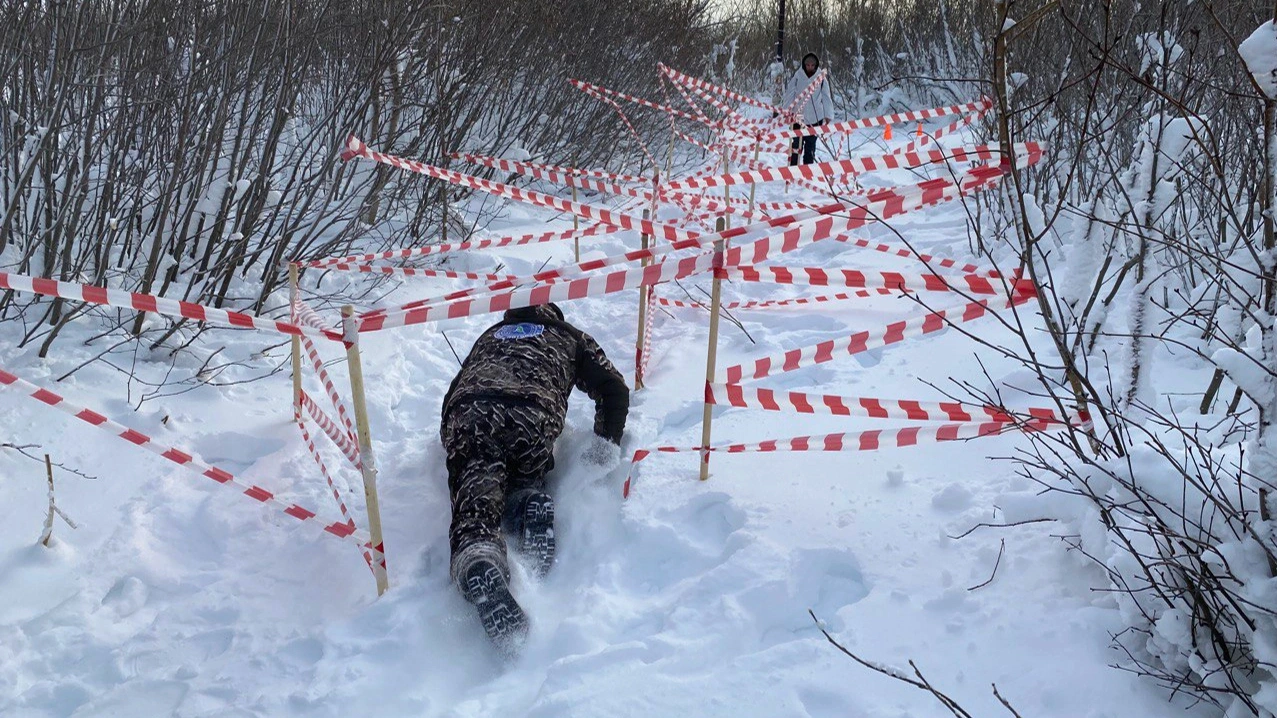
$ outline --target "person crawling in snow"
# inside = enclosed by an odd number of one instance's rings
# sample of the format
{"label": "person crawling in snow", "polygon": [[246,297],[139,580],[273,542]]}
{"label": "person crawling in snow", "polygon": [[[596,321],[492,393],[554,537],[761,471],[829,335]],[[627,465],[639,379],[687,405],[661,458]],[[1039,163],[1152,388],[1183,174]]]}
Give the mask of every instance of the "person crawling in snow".
{"label": "person crawling in snow", "polygon": [[441,414],[441,439],[446,450],[452,513],[450,532],[451,575],[465,598],[475,606],[485,630],[498,646],[509,653],[517,652],[528,632],[528,618],[510,592],[510,573],[503,533],[509,532],[516,550],[530,561],[537,576],[544,576],[554,563],[554,499],[547,493],[546,476],[554,466],[553,447],[564,426],[569,394],[575,386],[595,400],[594,432],[598,438],[586,455],[601,464],[618,455],[629,407],[629,387],[594,338],[567,322],[556,304],[512,309],[477,339],[445,396]]}

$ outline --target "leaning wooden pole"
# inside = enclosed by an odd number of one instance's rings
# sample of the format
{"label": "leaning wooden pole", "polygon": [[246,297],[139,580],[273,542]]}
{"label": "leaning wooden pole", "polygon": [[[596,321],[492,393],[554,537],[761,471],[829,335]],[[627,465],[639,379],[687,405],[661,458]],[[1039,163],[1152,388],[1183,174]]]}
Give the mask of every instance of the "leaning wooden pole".
{"label": "leaning wooden pole", "polygon": [[371,442],[359,345],[353,306],[347,305],[342,307],[344,342],[346,346],[357,434],[368,517],[368,525],[373,552],[374,564],[373,570],[379,596],[384,594],[388,588],[387,569],[376,481],[377,470]]}
{"label": "leaning wooden pole", "polygon": [[[300,337],[294,334],[291,338],[291,358],[293,389],[293,407],[295,416],[300,416],[301,412],[302,382],[302,367]],[[290,318],[294,323],[298,323],[299,279],[299,268],[297,264],[289,262],[288,271],[290,291]]]}
{"label": "leaning wooden pole", "polygon": [[[721,279],[725,254],[725,241],[720,237],[715,243],[715,250],[713,268],[714,276],[712,286],[706,372],[706,386],[715,382],[721,292]],[[712,405],[706,400],[703,411],[702,445],[700,472],[701,481],[709,479],[709,468],[712,415]],[[717,222],[717,229],[720,234],[726,229],[726,221],[724,217],[720,217]]]}

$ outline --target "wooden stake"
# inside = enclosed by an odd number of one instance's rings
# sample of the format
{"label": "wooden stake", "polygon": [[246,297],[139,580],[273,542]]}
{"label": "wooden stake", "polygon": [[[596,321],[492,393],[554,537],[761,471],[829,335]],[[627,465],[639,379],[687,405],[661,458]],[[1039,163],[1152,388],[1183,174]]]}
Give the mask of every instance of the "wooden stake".
{"label": "wooden stake", "polygon": [[[293,404],[294,412],[298,414],[301,410],[302,380],[301,344],[299,336],[292,336],[291,341],[291,356],[293,387]],[[290,262],[288,266],[290,290],[290,308],[295,305],[299,297],[299,269],[297,264]],[[296,322],[296,316],[290,317]]]}
{"label": "wooden stake", "polygon": [[[643,350],[646,338],[646,327],[650,286],[642,284],[639,289],[638,325],[636,334],[635,369],[635,378],[634,387],[636,391],[644,387],[643,364]],[[650,238],[648,234],[641,234],[641,248],[645,250],[649,248]],[[647,256],[641,260],[641,266],[647,267],[651,260]],[[643,219],[648,220],[652,214],[646,208],[643,212]]]}
{"label": "wooden stake", "polygon": [[[574,237],[574,256],[577,263],[580,263],[580,241],[579,237]],[[571,188],[572,196],[572,203],[578,203],[578,195],[577,188],[574,184]],[[574,214],[573,217],[573,231],[579,230],[579,217]]]}
{"label": "wooden stake", "polygon": [[[731,226],[730,219],[730,184],[724,183],[724,211],[723,216],[724,222],[724,226],[718,230],[721,231]],[[722,162],[722,172],[725,175],[730,173],[730,165],[728,151],[724,148]]]}
{"label": "wooden stake", "polygon": [[54,488],[54,481],[51,460],[49,454],[44,455],[47,473],[48,489],[48,510],[42,533],[40,539],[40,543],[46,547],[50,545],[55,511]]}
{"label": "wooden stake", "polygon": [[[748,210],[751,214],[753,212],[755,204],[755,196],[757,184],[751,181],[750,188]],[[756,140],[754,156],[753,159],[756,167],[760,153],[760,143]]]}
{"label": "wooden stake", "polygon": [[379,597],[389,588],[378,496],[376,485],[377,470],[372,447],[368,420],[361,360],[353,306],[345,304],[342,308],[343,324],[357,433],[368,516],[368,525],[373,551],[374,564],[373,569]]}
{"label": "wooden stake", "polygon": [[[721,281],[720,276],[724,259],[725,242],[720,239],[715,242],[714,277],[712,285],[708,348],[707,353],[706,378],[707,385],[714,382],[716,371],[716,360],[721,294]],[[703,411],[703,422],[701,447],[709,447],[711,439],[712,405],[706,402]],[[700,480],[704,481],[709,478],[709,450],[704,450],[701,455]],[[725,218],[719,217],[716,228],[720,233],[726,229]]]}

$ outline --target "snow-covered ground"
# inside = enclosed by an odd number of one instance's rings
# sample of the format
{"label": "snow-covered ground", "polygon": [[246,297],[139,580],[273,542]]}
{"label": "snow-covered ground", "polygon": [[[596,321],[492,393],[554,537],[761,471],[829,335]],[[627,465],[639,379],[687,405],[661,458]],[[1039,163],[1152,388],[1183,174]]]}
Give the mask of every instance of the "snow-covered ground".
{"label": "snow-covered ground", "polygon": [[[979,523],[1041,516],[1070,510],[1012,471],[1018,435],[866,453],[716,454],[710,481],[698,482],[694,454],[655,455],[640,464],[629,500],[620,497],[629,462],[606,471],[577,460],[589,442],[591,409],[578,394],[558,448],[559,564],[542,583],[517,569],[515,592],[534,620],[525,654],[508,664],[488,644],[472,611],[447,580],[447,490],[437,427],[441,399],[463,353],[491,316],[366,334],[363,347],[392,589],[381,599],[357,550],[10,390],[0,391],[5,439],[95,477],[57,473],[57,503],[80,527],[55,526],[53,547],[36,546],[46,507],[44,467],[7,449],[0,458],[0,716],[88,716],[949,716],[932,696],[861,667],[829,644],[807,612],[812,611],[836,640],[866,660],[908,669],[911,659],[931,683],[976,715],[1004,715],[990,683],[1026,718],[1208,715],[1167,701],[1162,690],[1107,665],[1118,660],[1108,638],[1123,627],[1095,566],[1064,549],[1055,522],[969,531]],[[0,324],[0,366],[311,508],[337,513],[292,421],[288,372],[250,383],[199,387],[136,407],[142,387],[125,374],[156,381],[170,368],[165,357],[140,351],[109,366],[91,364],[56,385],[53,381],[102,349],[83,345],[93,327],[60,341],[48,361],[16,347],[18,327]],[[767,380],[771,388],[899,399],[945,399],[930,383],[1026,384],[1014,365],[953,330]],[[635,395],[625,448],[698,444],[707,337],[706,312],[674,308],[657,316],[649,386]],[[867,329],[920,311],[908,299],[878,298],[735,314],[749,334],[724,321],[718,367]],[[716,443],[739,442],[882,427],[868,420],[720,408],[713,423]],[[636,297],[627,293],[564,304],[568,319],[595,336],[627,375],[632,376]],[[212,352],[245,362],[218,378],[245,378],[287,363],[287,346],[262,333],[221,330],[208,333],[178,368],[190,374]],[[970,261],[963,208],[951,204],[891,221],[923,251]],[[794,265],[919,272],[916,262],[828,241],[791,255]],[[571,258],[570,242],[472,256],[454,267],[482,271],[500,261],[519,274]],[[564,218],[513,207],[489,233],[566,226]],[[582,243],[586,257],[636,247],[637,235],[624,233]],[[728,297],[799,296],[812,291],[729,286]],[[987,340],[1011,342],[1006,329],[986,318],[968,326]],[[441,283],[405,282],[395,299],[426,297]],[[895,233],[876,226],[862,235],[895,242]],[[358,475],[342,468],[337,479],[359,487]],[[760,197],[784,200],[783,188],[772,187]],[[361,509],[361,490],[346,499]]]}

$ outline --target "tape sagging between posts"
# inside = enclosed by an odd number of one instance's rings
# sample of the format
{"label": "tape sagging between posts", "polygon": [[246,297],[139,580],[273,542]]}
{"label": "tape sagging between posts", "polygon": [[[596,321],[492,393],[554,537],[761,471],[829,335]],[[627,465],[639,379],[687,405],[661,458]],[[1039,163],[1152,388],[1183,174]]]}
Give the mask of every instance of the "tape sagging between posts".
{"label": "tape sagging between posts", "polygon": [[568,201],[542,193],[523,189],[436,167],[417,161],[405,159],[371,150],[364,142],[352,135],[347,138],[345,150],[341,154],[343,161],[358,157],[481,191],[498,196],[575,215],[582,218],[671,240],[694,238],[696,234],[666,224],[654,222],[630,215],[611,211],[607,208]]}
{"label": "tape sagging between posts", "polygon": [[1008,287],[990,277],[975,274],[952,276],[933,274],[908,275],[895,272],[866,272],[848,269],[826,269],[817,267],[747,266],[726,268],[728,278],[751,282],[791,285],[831,286],[866,289],[875,288],[916,292],[958,292],[977,295],[1032,295],[1035,290],[1030,279],[1007,280]]}
{"label": "tape sagging between posts", "polygon": [[362,467],[357,443],[339,429],[334,421],[318,407],[308,393],[303,391],[301,397],[301,407],[314,420],[321,430],[337,447],[356,469]]}
{"label": "tape sagging between posts", "polygon": [[273,493],[257,485],[247,484],[225,470],[211,466],[191,453],[160,444],[149,437],[109,419],[104,415],[81,406],[74,405],[58,395],[0,369],[0,386],[11,387],[40,402],[108,432],[130,443],[204,476],[223,486],[235,486],[245,496],[276,509],[319,532],[336,537],[364,548],[371,548],[368,534],[340,522],[324,524],[310,520],[316,517],[316,513],[297,504],[286,504],[275,497]]}
{"label": "tape sagging between posts", "polygon": [[[358,526],[354,520],[332,478],[307,429],[300,413],[295,408],[294,418],[304,441],[312,457],[316,462],[332,493],[334,500],[351,531],[357,530]],[[369,550],[361,547],[361,552],[370,571],[375,571],[371,554]],[[303,396],[303,402],[307,398]]]}
{"label": "tape sagging between posts", "polygon": [[[953,162],[961,163],[996,160],[1003,156],[997,145],[980,145],[967,148],[943,148],[868,156],[803,165],[776,167],[765,167],[748,171],[698,178],[674,180],[663,186],[668,190],[698,189],[743,184],[756,184],[799,179],[815,179],[836,178],[876,171],[899,169],[912,169],[933,164]],[[1025,156],[1042,151],[1039,143],[1019,143],[1014,146],[1012,156]]]}
{"label": "tape sagging between posts", "polygon": [[766,144],[803,136],[820,136],[851,131],[864,128],[895,124],[970,113],[986,110],[992,106],[992,99],[985,97],[978,101],[961,105],[947,106],[865,118],[794,130],[777,131],[759,138],[760,142]]}
{"label": "tape sagging between posts", "polygon": [[635,451],[623,488],[623,496],[629,497],[634,471],[638,463],[655,453],[691,453],[704,454],[708,452],[734,453],[775,452],[836,452],[873,451],[889,448],[901,448],[923,444],[968,440],[1005,433],[1013,430],[1036,431],[1045,430],[1049,426],[1040,422],[1031,421],[1022,424],[999,422],[974,422],[915,426],[893,429],[877,429],[858,432],[796,437],[788,439],[763,441],[758,443],[722,445],[705,447],[683,447],[665,446]]}
{"label": "tape sagging between posts", "polygon": [[359,332],[371,332],[387,328],[502,311],[516,308],[602,295],[675,280],[711,270],[713,263],[713,250],[677,260],[670,259],[645,266],[533,286],[476,298],[469,297],[446,304],[425,306],[392,313],[361,317],[358,327]]}
{"label": "tape sagging between posts", "polygon": [[879,419],[901,419],[915,421],[968,423],[973,422],[1022,423],[1034,422],[1039,425],[1072,423],[1081,426],[1084,419],[1067,420],[1052,408],[1029,408],[1012,410],[994,406],[961,403],[887,399],[814,394],[803,392],[783,392],[765,388],[747,387],[736,384],[707,384],[705,390],[705,403],[742,408],[752,408],[770,411],[790,411],[798,413],[861,417]]}
{"label": "tape sagging between posts", "polygon": [[[772,300],[757,300],[730,302],[722,304],[722,308],[727,309],[747,310],[831,302],[876,296],[899,296],[900,292],[894,289],[879,288],[877,289],[859,290],[853,293],[841,293],[829,295]],[[663,305],[684,308],[693,308],[708,309],[707,305],[697,302],[687,302],[662,298],[658,298],[658,302]]]}
{"label": "tape sagging between posts", "polygon": [[604,224],[598,224],[577,230],[555,231],[497,238],[472,240],[458,243],[431,245],[423,247],[398,249],[377,253],[316,260],[301,264],[307,267],[322,268],[338,264],[363,263],[391,259],[398,259],[462,251],[521,245],[580,238],[616,232],[621,228]]}
{"label": "tape sagging between posts", "polygon": [[[608,96],[617,97],[631,103],[659,110],[678,117],[702,124],[706,123],[694,115],[672,107],[589,83],[579,80],[569,78],[568,82],[578,89],[601,100],[609,99]],[[708,126],[715,127],[715,123],[709,122]]]}
{"label": "tape sagging between posts", "polygon": [[652,179],[631,175],[615,174],[597,170],[590,170],[544,164],[457,152],[449,153],[450,158],[505,171],[536,177],[543,176],[535,173],[555,173],[608,180],[615,182],[649,184]]}
{"label": "tape sagging between posts", "polygon": [[[773,374],[787,372],[834,360],[836,351],[839,356],[854,355],[900,342],[905,339],[937,332],[953,324],[964,323],[985,316],[993,311],[989,308],[995,299],[984,299],[933,311],[889,324],[881,330],[859,332],[846,338],[821,342],[811,346],[787,351],[780,355],[761,358],[726,369],[726,384],[741,384],[748,374],[748,379],[760,379]],[[1009,308],[1030,301],[1033,297],[1029,295],[1006,300],[1003,308]]]}
{"label": "tape sagging between posts", "polygon": [[946,269],[955,269],[964,274],[980,274],[992,278],[996,278],[1002,276],[998,270],[978,266],[970,263],[960,264],[955,260],[917,252],[906,247],[897,247],[883,243],[872,244],[869,240],[861,238],[848,238],[842,240],[856,247],[864,248],[905,258],[916,258],[925,264],[933,264]]}
{"label": "tape sagging between posts", "polygon": [[[759,264],[774,253],[783,254],[805,245],[875,222],[883,221],[907,212],[953,200],[972,192],[992,186],[1004,176],[1004,170],[999,167],[974,167],[956,179],[938,178],[910,186],[880,190],[855,203],[840,217],[822,216],[814,226],[788,229],[780,234],[772,234],[748,244],[733,246],[727,253],[726,265]],[[790,216],[803,216],[810,213],[800,212]]]}
{"label": "tape sagging between posts", "polygon": [[[487,287],[462,290],[438,297],[414,301],[394,309],[379,309],[360,315],[361,322],[425,308],[432,305],[469,300],[513,287],[519,282],[557,280],[584,276],[603,267],[662,256],[684,249],[703,247],[719,238],[747,241],[756,237],[764,238],[743,246],[753,251],[752,261],[762,261],[771,250],[770,235],[783,228],[786,237],[782,242],[782,253],[808,242],[828,238],[836,225],[828,216],[838,212],[848,212],[851,218],[846,222],[851,226],[861,226],[870,222],[904,213],[913,208],[911,201],[922,202],[934,198],[936,186],[944,194],[947,180],[933,180],[921,185],[882,190],[855,206],[837,203],[712,234],[694,234],[694,239],[675,240],[666,246],[628,252],[542,272],[514,281],[496,283]],[[741,256],[742,248],[734,248],[728,252],[729,260]],[[1001,170],[994,168],[981,168],[982,172],[1001,177]],[[952,188],[951,194],[960,191]]]}
{"label": "tape sagging between posts", "polygon": [[277,321],[233,311],[157,296],[16,274],[0,272],[0,288],[26,292],[78,301],[206,322],[237,328],[254,328],[289,335],[312,336],[341,341],[340,333],[303,327],[287,322]]}
{"label": "tape sagging between posts", "polygon": [[711,91],[738,102],[772,112],[779,112],[780,108],[760,101],[743,94],[686,74],[678,71],[663,64],[658,64],[658,69],[663,72],[674,81],[685,85]]}
{"label": "tape sagging between posts", "polygon": [[518,280],[517,275],[503,275],[423,268],[405,267],[398,267],[379,265],[338,263],[329,265],[325,268],[332,270],[412,277],[441,278],[479,280],[493,282]]}

